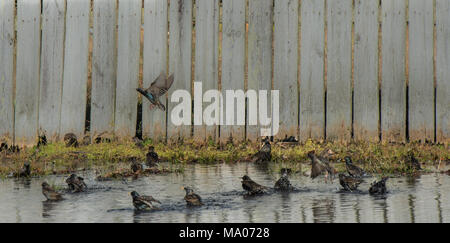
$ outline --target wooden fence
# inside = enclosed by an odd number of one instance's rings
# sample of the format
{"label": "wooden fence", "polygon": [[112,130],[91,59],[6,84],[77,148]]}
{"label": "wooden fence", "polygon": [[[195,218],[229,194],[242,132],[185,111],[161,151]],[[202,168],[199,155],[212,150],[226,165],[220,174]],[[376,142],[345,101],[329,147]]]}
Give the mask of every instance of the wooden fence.
{"label": "wooden fence", "polygon": [[167,97],[179,88],[194,93],[194,80],[202,81],[203,90],[215,89],[224,90],[233,89],[280,90],[280,131],[276,137],[295,135],[302,140],[309,139],[391,141],[434,141],[447,143],[450,139],[450,0],[0,0],[0,136],[19,144],[33,144],[39,132],[54,140],[61,139],[65,133],[72,132],[80,136],[89,131],[92,136],[105,131],[113,132],[120,138],[131,138],[138,133],[156,140],[191,138],[201,141],[211,138],[216,141],[254,139],[259,137],[259,126],[174,126],[170,121],[170,114],[176,104],[166,101],[167,111],[148,109],[148,101],[139,96],[135,89],[148,86],[162,71],[175,74],[175,82]]}

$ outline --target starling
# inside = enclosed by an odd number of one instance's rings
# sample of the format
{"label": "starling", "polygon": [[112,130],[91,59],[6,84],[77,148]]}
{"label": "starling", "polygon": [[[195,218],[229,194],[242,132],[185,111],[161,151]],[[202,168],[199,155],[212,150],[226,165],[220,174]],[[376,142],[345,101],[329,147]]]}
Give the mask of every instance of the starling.
{"label": "starling", "polygon": [[185,189],[186,194],[184,198],[187,203],[188,206],[199,206],[203,205],[202,200],[200,196],[194,193],[193,189],[189,187],[183,187],[184,191]]}
{"label": "starling", "polygon": [[354,166],[351,159],[348,155],[347,157],[345,157],[346,168],[348,173],[353,177],[362,177],[366,175],[366,172],[362,169],[359,167],[355,165]]}
{"label": "starling", "polygon": [[267,187],[260,185],[253,181],[249,176],[245,175],[242,177],[242,181],[241,181],[243,189],[247,191],[248,195],[264,194],[266,192],[267,188]]}
{"label": "starling", "polygon": [[130,194],[132,197],[133,204],[136,209],[141,211],[142,210],[152,210],[157,209],[159,208],[155,206],[151,203],[154,202],[161,204],[161,202],[155,199],[151,196],[144,196],[138,195],[140,194],[135,191],[132,191]]}
{"label": "starling", "polygon": [[164,105],[160,102],[159,98],[165,94],[170,88],[172,85],[174,80],[174,76],[172,74],[168,79],[163,71],[158,78],[150,85],[150,87],[144,90],[140,88],[137,88],[137,91],[143,95],[145,97],[151,102],[150,109],[151,109],[155,106],[163,111],[166,109]]}
{"label": "starling", "polygon": [[52,188],[50,186],[47,182],[43,182],[42,185],[42,192],[45,197],[46,197],[48,201],[58,201],[63,199],[61,194],[57,192]]}
{"label": "starling", "polygon": [[87,186],[84,181],[84,178],[80,177],[75,174],[73,174],[68,178],[66,180],[67,185],[68,183],[69,189],[73,192],[82,192],[86,190],[87,188]]}

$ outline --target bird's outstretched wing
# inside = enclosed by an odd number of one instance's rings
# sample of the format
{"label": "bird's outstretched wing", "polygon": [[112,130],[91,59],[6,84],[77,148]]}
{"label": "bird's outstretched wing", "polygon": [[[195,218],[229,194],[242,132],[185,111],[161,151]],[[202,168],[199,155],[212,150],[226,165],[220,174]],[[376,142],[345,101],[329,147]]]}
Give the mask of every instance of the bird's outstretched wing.
{"label": "bird's outstretched wing", "polygon": [[169,90],[172,85],[174,80],[174,76],[172,74],[168,79],[163,71],[158,78],[154,81],[146,91],[154,96],[155,96],[156,99],[163,95]]}

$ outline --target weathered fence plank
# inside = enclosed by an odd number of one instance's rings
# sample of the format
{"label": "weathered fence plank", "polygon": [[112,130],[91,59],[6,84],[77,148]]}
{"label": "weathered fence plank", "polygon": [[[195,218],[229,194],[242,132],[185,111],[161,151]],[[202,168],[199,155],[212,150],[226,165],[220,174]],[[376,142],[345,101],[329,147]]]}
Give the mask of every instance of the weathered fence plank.
{"label": "weathered fence plank", "polygon": [[433,1],[411,0],[409,2],[409,115],[409,137],[411,141],[420,140],[425,140],[434,141],[434,85],[433,62]]}
{"label": "weathered fence plank", "polygon": [[355,0],[355,19],[354,50],[354,94],[353,113],[354,119],[353,123],[354,135],[354,140],[379,141],[378,129],[379,121],[379,108],[378,73],[378,24],[379,0]]}
{"label": "weathered fence plank", "polygon": [[406,109],[406,94],[405,71],[406,30],[405,1],[399,0],[382,0],[382,62],[381,107],[381,119],[382,141],[405,141]]}
{"label": "weathered fence plank", "polygon": [[282,0],[280,1],[275,1],[274,28],[274,89],[280,91],[280,118],[280,129],[276,137],[284,138],[285,135],[298,137],[298,88],[298,42],[299,32],[298,30],[299,18],[298,14],[299,4],[298,0]]}
{"label": "weathered fence plank", "polygon": [[436,65],[437,82],[436,93],[436,141],[450,143],[450,13],[450,0],[436,0],[436,46],[437,50]]}
{"label": "weathered fence plank", "polygon": [[327,20],[328,24],[327,43],[327,82],[326,135],[327,139],[336,140],[336,139],[349,141],[351,137],[352,115],[351,76],[352,66],[351,62],[352,46],[352,0],[328,0],[327,4]]}
{"label": "weathered fence plank", "polygon": [[136,127],[138,94],[135,89],[138,88],[139,76],[140,43],[141,29],[141,20],[142,0],[119,0],[118,27],[118,46],[117,69],[116,97],[115,116],[115,134],[120,138],[130,138],[136,135]]}
{"label": "weathered fence plank", "polygon": [[[169,97],[172,97],[173,92],[176,90],[185,90],[192,95],[191,85],[192,63],[192,13],[193,7],[192,0],[173,0],[170,4],[170,32],[169,55],[169,73],[174,75],[174,82],[171,89],[169,91]],[[191,134],[191,120],[189,121],[189,125],[184,124],[180,126],[177,126],[172,123],[171,115],[174,107],[178,102],[173,103],[169,101],[168,108],[169,121],[167,125],[167,135],[169,140],[174,141],[185,138],[189,138]],[[188,101],[189,103],[189,107],[191,109],[192,99]],[[188,114],[183,114],[183,116],[191,116],[191,112]]]}
{"label": "weathered fence plank", "polygon": [[[227,90],[232,91],[240,90],[244,91],[245,87],[244,79],[245,65],[245,37],[246,25],[245,21],[246,7],[246,0],[231,0],[223,2],[223,15],[222,19],[223,27],[222,56],[222,77],[221,82],[222,86],[222,94],[225,100]],[[224,119],[223,117],[224,126],[221,126],[220,141],[225,142],[231,138],[235,141],[242,141],[245,137],[245,99],[242,104],[238,99],[234,99],[233,106],[228,107],[224,101]],[[239,124],[240,121],[244,121],[244,123]]]}
{"label": "weathered fence plank", "polygon": [[[267,100],[269,103],[271,99],[270,92],[272,88],[272,51],[273,1],[271,0],[250,0],[249,3],[248,52],[248,90],[254,90],[258,93],[258,90],[268,90],[268,96]],[[247,139],[255,141],[261,134],[260,132],[261,124],[257,124],[247,123]],[[252,113],[257,117],[261,118],[261,109],[253,110],[256,108],[251,108],[252,98],[247,98],[247,118],[250,123],[251,121]],[[270,105],[265,113],[270,117],[271,111]],[[259,96],[257,101],[254,101],[259,103]],[[260,119],[255,120],[260,121]]]}
{"label": "weathered fence plank", "polygon": [[0,2],[0,80],[0,138],[5,138],[11,142],[13,141],[14,117],[13,94],[13,72],[14,50],[15,35],[14,34],[14,0],[4,0]]}
{"label": "weathered fence plank", "polygon": [[40,81],[39,110],[39,129],[44,132],[49,140],[54,140],[58,139],[60,128],[60,121],[62,93],[63,64],[64,42],[65,7],[65,0],[43,0],[42,27],[42,33]]}
{"label": "weathered fence plank", "polygon": [[116,59],[115,55],[116,45],[116,23],[117,21],[116,8],[117,10],[116,1],[104,0],[94,0],[94,7],[93,44],[92,69],[91,113],[90,130],[92,136],[105,132],[112,132],[114,129],[114,115],[116,72]]}
{"label": "weathered fence plank", "polygon": [[[167,16],[168,5],[167,0],[145,0],[144,5],[144,34],[143,73],[143,82],[144,88],[148,88],[153,81],[163,72],[167,72],[167,33],[168,29]],[[150,110],[149,108],[150,102],[143,96],[142,117],[143,137],[150,137],[155,140],[164,140],[166,135],[166,112],[156,108]],[[159,98],[163,104],[166,105],[166,97],[164,96]]]}
{"label": "weathered fence plank", "polygon": [[40,0],[17,0],[17,50],[16,67],[17,71],[16,76],[15,116],[15,142],[21,145],[30,145],[34,144],[38,130],[38,112],[39,90],[39,70],[40,48]]}
{"label": "weathered fence plank", "polygon": [[[203,91],[205,92],[212,89],[217,90],[218,88],[218,58],[219,24],[219,0],[196,0],[195,38],[196,42],[195,47],[195,81],[201,82]],[[208,121],[203,116],[203,125],[198,125],[194,127],[194,138],[199,141],[206,141],[206,139],[216,140],[218,137],[218,126],[209,126],[205,123],[213,121]],[[204,108],[213,103],[217,111],[219,110],[221,101],[213,98],[211,103],[206,102],[201,104],[194,104],[194,114],[198,114],[198,112],[203,112]],[[214,114],[215,117],[221,119],[220,114]],[[193,94],[202,96],[202,94],[195,94],[195,89]]]}
{"label": "weathered fence plank", "polygon": [[82,136],[85,130],[87,88],[88,68],[89,40],[89,22],[90,0],[80,0],[76,1],[67,1],[65,41],[64,68],[62,93],[61,116],[60,135],[63,136],[67,133],[73,133],[80,137]]}
{"label": "weathered fence plank", "polygon": [[303,0],[301,4],[301,49],[300,66],[301,70],[300,83],[300,139],[304,141],[309,138],[318,139],[324,139],[325,116],[324,93],[324,16],[325,12],[324,5],[324,0]]}

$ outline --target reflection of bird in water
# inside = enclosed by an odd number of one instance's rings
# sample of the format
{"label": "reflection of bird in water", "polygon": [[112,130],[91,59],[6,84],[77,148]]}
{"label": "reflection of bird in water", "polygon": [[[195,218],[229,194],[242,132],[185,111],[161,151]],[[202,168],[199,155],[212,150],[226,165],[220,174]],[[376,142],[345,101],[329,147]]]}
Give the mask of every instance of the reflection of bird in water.
{"label": "reflection of bird in water", "polygon": [[315,155],[315,151],[310,151],[309,153],[308,151],[308,156],[311,160],[311,166],[312,164],[311,171],[311,178],[313,179],[322,174],[325,174],[325,180],[326,182],[329,175],[332,181],[333,180],[335,171],[334,170],[334,169],[330,164],[328,160],[322,157]]}
{"label": "reflection of bird in water", "polygon": [[329,198],[323,198],[319,199],[313,199],[312,207],[313,219],[315,223],[333,223],[335,218],[335,209],[334,200]]}
{"label": "reflection of bird in water", "polygon": [[276,182],[274,187],[276,190],[285,191],[289,191],[293,190],[293,187],[290,182],[288,178],[288,172],[289,170],[285,168],[282,168],[280,172],[281,172],[281,178]]}
{"label": "reflection of bird in water", "polygon": [[364,170],[357,166],[353,164],[351,158],[348,156],[345,157],[346,168],[348,173],[353,177],[362,177],[366,175],[366,173]]}
{"label": "reflection of bird in water", "polygon": [[69,189],[73,192],[82,192],[86,190],[87,188],[87,186],[84,181],[84,178],[80,177],[75,174],[71,174],[71,176],[65,180],[68,185]]}
{"label": "reflection of bird in water", "polygon": [[136,209],[140,211],[143,210],[152,210],[157,209],[159,208],[155,206],[151,203],[154,202],[161,204],[161,202],[155,199],[151,196],[144,196],[138,195],[140,194],[135,191],[133,191],[129,194],[132,196],[133,204]]}
{"label": "reflection of bird in water", "polygon": [[167,110],[163,104],[162,104],[159,98],[165,94],[170,88],[172,85],[174,80],[174,76],[172,75],[167,78],[166,79],[166,75],[163,71],[158,78],[150,85],[150,87],[144,90],[140,88],[137,88],[137,91],[143,95],[145,97],[151,102],[150,109],[153,109],[155,106],[163,111]]}
{"label": "reflection of bird in water", "polygon": [[369,193],[372,195],[382,195],[387,193],[386,182],[388,179],[388,177],[383,177],[380,181],[372,183],[370,188],[369,189]]}
{"label": "reflection of bird in water", "polygon": [[260,185],[252,180],[249,176],[245,175],[242,177],[242,181],[241,181],[243,189],[246,190],[248,195],[252,195],[263,194],[266,192],[267,188],[267,187]]}
{"label": "reflection of bird in water", "polygon": [[56,204],[55,202],[47,200],[42,202],[42,217],[47,218],[51,217],[52,215],[49,213],[52,211]]}
{"label": "reflection of bird in water", "polygon": [[50,186],[47,182],[43,182],[42,185],[42,192],[45,197],[46,197],[48,201],[58,201],[63,199],[61,194],[57,192],[52,188]]}
{"label": "reflection of bird in water", "polygon": [[146,155],[146,165],[150,167],[156,167],[159,160],[158,154],[154,151],[154,146],[149,146],[149,149],[147,154]]}
{"label": "reflection of bird in water", "polygon": [[192,188],[188,187],[182,187],[182,189],[184,189],[186,193],[185,197],[184,198],[187,203],[188,206],[199,206],[203,205],[201,197],[197,194],[195,194]]}
{"label": "reflection of bird in water", "polygon": [[343,174],[339,174],[339,180],[340,184],[346,192],[347,191],[353,191],[357,190],[357,188],[363,181],[362,179],[355,177],[347,176]]}
{"label": "reflection of bird in water", "polygon": [[254,162],[258,163],[267,162],[271,161],[272,156],[271,155],[271,145],[268,139],[266,138],[263,145],[259,151],[253,155],[251,161]]}

